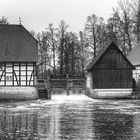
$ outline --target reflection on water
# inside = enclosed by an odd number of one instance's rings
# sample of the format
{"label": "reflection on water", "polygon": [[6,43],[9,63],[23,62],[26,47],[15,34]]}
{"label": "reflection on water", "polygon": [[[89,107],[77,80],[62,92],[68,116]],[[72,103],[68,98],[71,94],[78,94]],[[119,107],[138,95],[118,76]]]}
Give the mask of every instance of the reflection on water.
{"label": "reflection on water", "polygon": [[135,140],[140,139],[140,104],[138,100],[94,100],[89,98],[84,95],[72,95],[68,96],[64,95],[54,95],[51,101],[46,100],[42,100],[21,102],[0,103],[0,140]]}
{"label": "reflection on water", "polygon": [[101,109],[97,110],[95,108],[95,112],[93,113],[94,121],[93,125],[94,129],[94,133],[96,134],[96,138],[102,140],[100,139],[104,139],[109,140],[107,139],[116,140],[120,140],[124,139],[128,140],[132,138],[133,132],[133,115],[127,114],[122,114],[118,113],[113,110],[103,110]]}
{"label": "reflection on water", "polygon": [[21,112],[23,113],[19,112],[16,112],[2,111],[0,117],[1,118],[0,121],[0,140],[13,140],[30,139],[35,139],[33,138],[37,137],[37,114],[32,114],[28,113],[28,114]]}

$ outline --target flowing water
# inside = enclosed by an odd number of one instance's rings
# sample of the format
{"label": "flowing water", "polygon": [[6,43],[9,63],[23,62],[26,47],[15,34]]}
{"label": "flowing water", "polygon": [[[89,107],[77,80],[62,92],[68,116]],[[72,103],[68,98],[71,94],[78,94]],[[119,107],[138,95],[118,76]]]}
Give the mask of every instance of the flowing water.
{"label": "flowing water", "polygon": [[78,94],[68,96],[64,95],[53,95],[51,100],[42,100],[19,102],[4,102],[0,103],[0,140],[60,140],[140,140],[140,100],[99,100],[91,99],[84,95]]}

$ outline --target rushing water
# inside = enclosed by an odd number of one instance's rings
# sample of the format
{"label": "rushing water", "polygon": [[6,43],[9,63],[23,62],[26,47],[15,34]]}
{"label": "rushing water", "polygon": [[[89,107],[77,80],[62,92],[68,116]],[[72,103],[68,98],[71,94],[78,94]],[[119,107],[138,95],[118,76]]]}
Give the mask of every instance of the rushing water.
{"label": "rushing water", "polygon": [[72,95],[68,96],[64,95],[53,95],[51,100],[43,100],[20,102],[12,102],[0,103],[0,112],[1,110],[0,117],[0,140],[61,140],[140,140],[140,100],[99,100],[91,99],[84,95],[76,94],[78,95]]}

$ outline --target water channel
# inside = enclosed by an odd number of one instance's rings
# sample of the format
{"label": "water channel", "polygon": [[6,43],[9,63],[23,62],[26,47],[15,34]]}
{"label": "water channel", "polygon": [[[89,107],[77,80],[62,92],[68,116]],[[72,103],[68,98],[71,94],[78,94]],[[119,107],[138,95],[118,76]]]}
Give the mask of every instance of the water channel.
{"label": "water channel", "polygon": [[60,95],[53,95],[51,100],[43,100],[15,102],[14,101],[8,102],[0,102],[0,140],[136,140],[140,139],[140,100],[99,100],[91,99],[84,95],[79,94],[75,94],[68,96],[64,94]]}

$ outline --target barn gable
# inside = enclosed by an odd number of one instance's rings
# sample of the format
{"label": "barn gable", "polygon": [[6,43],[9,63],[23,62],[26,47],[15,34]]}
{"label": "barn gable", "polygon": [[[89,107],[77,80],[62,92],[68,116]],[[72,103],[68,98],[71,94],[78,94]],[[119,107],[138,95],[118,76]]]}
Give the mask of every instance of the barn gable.
{"label": "barn gable", "polygon": [[129,61],[122,53],[116,45],[116,44],[112,42],[111,44],[106,47],[102,49],[98,56],[92,61],[90,63],[87,68],[88,71],[94,68],[95,69],[134,69],[134,67]]}

